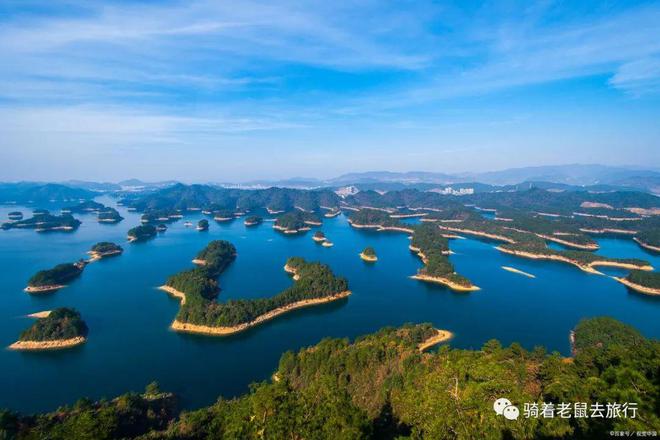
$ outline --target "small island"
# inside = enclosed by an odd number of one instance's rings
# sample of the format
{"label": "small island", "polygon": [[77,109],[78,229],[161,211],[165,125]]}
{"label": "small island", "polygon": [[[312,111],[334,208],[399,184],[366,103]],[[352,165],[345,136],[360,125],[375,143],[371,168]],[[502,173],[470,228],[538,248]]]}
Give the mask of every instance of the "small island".
{"label": "small island", "polygon": [[21,220],[23,219],[23,215],[22,212],[18,211],[13,211],[8,213],[8,218],[11,220]]}
{"label": "small island", "polygon": [[68,263],[60,264],[51,269],[46,270],[42,270],[33,275],[28,282],[28,286],[23,290],[28,293],[42,293],[55,291],[67,286],[67,283],[81,275],[86,264],[83,260],[76,263]]}
{"label": "small island", "polygon": [[87,252],[91,257],[89,261],[96,261],[101,259],[107,257],[118,255],[123,252],[123,248],[115,243],[109,242],[100,242],[92,246],[91,250]]}
{"label": "small island", "polygon": [[97,219],[98,223],[117,223],[123,220],[123,218],[118,211],[113,208],[108,207],[103,209],[102,211],[98,212]]}
{"label": "small island", "polygon": [[91,200],[85,201],[79,203],[78,205],[62,208],[61,213],[79,213],[100,212],[103,210],[107,209],[105,205]]}
{"label": "small island", "polygon": [[68,232],[76,230],[80,226],[81,222],[69,214],[64,214],[57,216],[50,214],[46,211],[38,214],[36,209],[34,216],[28,219],[8,222],[2,224],[1,228],[5,230],[14,229],[33,229],[37,232],[58,231],[66,231]]}
{"label": "small island", "polygon": [[235,218],[234,212],[230,210],[218,210],[213,213],[214,217],[212,218],[217,222],[229,222],[234,220]]}
{"label": "small island", "polygon": [[306,211],[296,210],[284,214],[278,217],[274,223],[273,228],[286,234],[294,234],[310,230],[310,226],[319,226],[322,224],[320,219],[316,214]]}
{"label": "small island", "polygon": [[127,238],[129,242],[133,242],[144,241],[152,238],[156,236],[157,230],[153,225],[146,224],[132,228],[127,232]]}
{"label": "small island", "polygon": [[156,225],[155,230],[158,232],[163,232],[167,231],[168,227],[167,225],[163,223],[160,223]]}
{"label": "small island", "polygon": [[196,229],[199,231],[207,231],[209,228],[209,224],[208,220],[204,219],[198,221]]}
{"label": "small island", "polygon": [[660,273],[637,270],[632,270],[626,278],[614,277],[613,278],[631,289],[644,294],[653,295],[660,295]]}
{"label": "small island", "polygon": [[263,218],[259,216],[253,215],[252,216],[248,216],[244,221],[244,225],[248,227],[260,225],[263,221]]}
{"label": "small island", "polygon": [[80,313],[73,309],[65,308],[59,308],[51,311],[44,317],[38,318],[34,324],[20,334],[18,341],[11,344],[8,348],[14,350],[38,351],[45,350],[55,350],[69,348],[85,343],[88,330],[87,326],[81,318]]}
{"label": "small island", "polygon": [[334,246],[334,243],[333,243],[327,239],[322,242],[321,241],[321,246],[328,248]]}
{"label": "small island", "polygon": [[378,259],[374,249],[371,247],[367,247],[359,254],[361,259],[368,262],[376,262]]}
{"label": "small island", "polygon": [[319,230],[314,233],[312,237],[313,240],[318,243],[326,241],[326,237],[324,233],[323,232]]}

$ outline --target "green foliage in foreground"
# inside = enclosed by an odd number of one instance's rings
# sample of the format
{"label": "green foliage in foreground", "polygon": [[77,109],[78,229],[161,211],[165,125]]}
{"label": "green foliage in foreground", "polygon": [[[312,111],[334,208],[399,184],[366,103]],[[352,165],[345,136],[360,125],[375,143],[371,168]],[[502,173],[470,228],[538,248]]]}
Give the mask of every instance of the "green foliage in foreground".
{"label": "green foliage in foreground", "polygon": [[48,317],[37,319],[32,326],[27,329],[20,334],[19,340],[24,341],[44,341],[64,339],[68,339],[80,336],[85,336],[88,330],[86,324],[81,318],[80,313],[73,309],[65,308],[59,308],[52,311]]}
{"label": "green foliage in foreground", "polygon": [[[436,352],[420,354],[416,345],[434,333],[429,324],[388,328],[350,342],[346,339],[325,339],[315,346],[283,354],[273,381],[254,384],[249,393],[231,400],[222,399],[209,407],[182,413],[176,418],[161,407],[144,410],[158,400],[131,394],[98,405],[83,401],[75,407],[31,418],[0,411],[0,436],[19,439],[54,438],[89,439],[133,438],[169,440],[208,439],[504,439],[606,439],[611,431],[655,431],[660,425],[657,408],[660,401],[660,342],[643,338],[630,327],[606,317],[582,321],[576,328],[576,343],[580,348],[572,360],[563,359],[558,353],[547,354],[542,347],[529,352],[516,344],[503,348],[497,340],[488,341],[480,350],[462,350],[443,347]],[[524,418],[524,403],[608,403],[637,402],[637,418]],[[498,397],[506,397],[522,410],[517,421],[507,421],[493,412],[492,405]]]}
{"label": "green foliage in foreground", "polygon": [[39,271],[29,279],[28,286],[37,287],[55,285],[63,285],[79,276],[83,271],[82,266],[71,263],[63,263],[65,264],[60,264],[51,269]]}
{"label": "green foliage in foreground", "polygon": [[632,270],[626,278],[628,280],[633,283],[647,287],[651,288],[660,289],[660,273],[656,272],[651,272],[639,270]]}

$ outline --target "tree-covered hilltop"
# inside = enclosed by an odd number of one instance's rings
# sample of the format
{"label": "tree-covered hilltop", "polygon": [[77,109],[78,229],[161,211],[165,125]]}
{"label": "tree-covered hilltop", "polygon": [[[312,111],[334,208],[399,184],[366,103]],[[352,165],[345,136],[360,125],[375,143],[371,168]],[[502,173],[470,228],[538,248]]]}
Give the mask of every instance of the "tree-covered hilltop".
{"label": "tree-covered hilltop", "polygon": [[301,300],[329,297],[348,290],[347,281],[334,275],[328,266],[318,263],[310,263],[299,257],[293,257],[287,261],[287,267],[296,273],[294,285],[272,297],[247,300],[232,300],[221,304],[215,301],[218,291],[218,284],[216,279],[236,257],[236,251],[231,243],[224,241],[214,241],[198,254],[195,260],[203,262],[199,267],[181,272],[170,277],[165,285],[184,293],[186,297],[176,317],[178,322],[215,327],[229,327],[250,322],[259,316],[278,308]]}
{"label": "tree-covered hilltop", "polygon": [[33,217],[27,219],[4,223],[2,224],[1,228],[5,230],[16,228],[33,229],[39,231],[59,230],[72,231],[76,229],[80,226],[81,222],[69,214],[55,215],[49,214],[47,210],[46,213],[42,214],[35,212]]}
{"label": "tree-covered hilltop", "polygon": [[97,218],[98,222],[105,223],[117,223],[124,219],[123,218],[118,211],[113,208],[109,207],[105,207],[100,211],[98,213]]}
{"label": "tree-covered hilltop", "polygon": [[349,222],[355,226],[370,226],[393,227],[398,227],[403,226],[401,222],[395,218],[391,218],[389,213],[378,209],[370,209],[366,208],[351,212],[349,216]]}
{"label": "tree-covered hilltop", "polygon": [[122,252],[123,248],[119,245],[115,243],[111,242],[99,242],[92,246],[91,251],[97,253],[101,254],[118,252]]}
{"label": "tree-covered hilltop", "polygon": [[297,232],[322,223],[320,218],[315,214],[298,210],[294,210],[281,215],[277,217],[274,226],[277,229],[292,232]]}
{"label": "tree-covered hilltop", "polygon": [[268,208],[275,211],[288,211],[297,207],[310,211],[316,211],[322,206],[334,208],[339,207],[339,198],[334,192],[327,190],[305,190],[281,188],[271,188],[260,190],[248,190],[224,188],[207,185],[190,185],[176,184],[176,185],[143,195],[134,196],[123,201],[125,205],[142,212],[151,209],[179,209],[183,211],[191,209],[202,209],[209,212],[225,209],[234,212]]}
{"label": "tree-covered hilltop", "polygon": [[653,289],[660,289],[660,273],[656,272],[652,272],[639,270],[632,270],[625,279],[632,283]]}
{"label": "tree-covered hilltop", "polygon": [[134,241],[141,241],[149,239],[155,237],[157,232],[155,227],[149,223],[145,225],[141,225],[130,229],[127,234],[129,240]]}
{"label": "tree-covered hilltop", "polygon": [[64,185],[51,183],[47,184],[43,184],[27,182],[21,182],[17,183],[0,183],[0,203],[11,203],[24,204],[48,202],[52,201],[61,202],[68,202],[77,201],[83,199],[93,199],[98,193],[79,188],[75,188]]}
{"label": "tree-covered hilltop", "polygon": [[104,210],[108,208],[104,204],[91,200],[81,202],[76,205],[69,206],[62,208],[62,212],[67,213],[78,213],[99,212]]}
{"label": "tree-covered hilltop", "polygon": [[[419,353],[418,344],[436,332],[429,323],[390,328],[350,341],[346,339],[325,339],[314,346],[283,354],[272,381],[254,384],[248,393],[232,399],[220,399],[211,406],[178,414],[153,408],[150,413],[144,407],[154,400],[134,395],[96,404],[85,401],[73,408],[63,408],[54,413],[28,417],[8,412],[0,413],[0,433],[18,440],[92,438],[96,439],[147,438],[156,440],[229,439],[442,439],[571,439],[586,440],[607,438],[611,431],[656,431],[660,423],[657,407],[660,396],[660,342],[644,338],[634,329],[608,317],[581,321],[575,329],[576,356],[572,361],[538,347],[529,352],[516,343],[504,348],[497,340],[488,341],[480,350],[463,350],[444,346],[435,352]],[[592,405],[627,402],[638,404],[635,417],[594,417],[590,417]],[[504,420],[493,411],[493,401],[506,397],[521,410],[517,421]],[[587,403],[587,417],[560,417],[557,412],[561,403]],[[543,403],[554,404],[554,417],[524,417],[525,403],[538,405],[539,411]]]}
{"label": "tree-covered hilltop", "polygon": [[85,264],[79,263],[63,263],[65,264],[60,264],[51,269],[42,270],[33,275],[28,282],[28,287],[40,287],[49,286],[64,285],[81,275]]}
{"label": "tree-covered hilltop", "polygon": [[260,224],[263,222],[263,218],[260,216],[252,215],[245,218],[244,223],[247,226],[255,226]]}
{"label": "tree-covered hilltop", "polygon": [[211,242],[201,251],[195,256],[195,261],[203,262],[202,266],[183,271],[169,277],[165,285],[168,286],[186,294],[186,303],[190,302],[209,301],[214,300],[217,296],[219,290],[219,286],[216,279],[236,257],[236,249],[232,243],[222,240],[216,240]]}
{"label": "tree-covered hilltop", "polygon": [[38,319],[27,329],[20,334],[19,341],[48,341],[69,339],[87,335],[87,326],[81,317],[80,313],[73,309],[67,308],[59,308],[50,312],[47,317]]}
{"label": "tree-covered hilltop", "polygon": [[448,242],[447,238],[443,236],[439,228],[433,224],[421,224],[415,226],[410,246],[414,248],[419,249],[424,253],[434,250],[443,253],[447,253],[449,250]]}
{"label": "tree-covered hilltop", "polygon": [[177,398],[171,393],[161,392],[151,384],[143,394],[128,393],[112,399],[93,402],[83,397],[71,406],[63,406],[54,412],[32,416],[23,416],[13,412],[0,410],[0,438],[11,440],[33,440],[40,439],[63,440],[85,439],[92,440],[131,439],[150,433],[156,435],[167,428],[168,424],[175,419],[177,412]]}
{"label": "tree-covered hilltop", "polygon": [[362,252],[362,254],[368,257],[376,257],[376,253],[373,247],[366,247]]}
{"label": "tree-covered hilltop", "polygon": [[205,231],[209,229],[209,224],[208,220],[204,219],[202,219],[198,221],[196,230]]}

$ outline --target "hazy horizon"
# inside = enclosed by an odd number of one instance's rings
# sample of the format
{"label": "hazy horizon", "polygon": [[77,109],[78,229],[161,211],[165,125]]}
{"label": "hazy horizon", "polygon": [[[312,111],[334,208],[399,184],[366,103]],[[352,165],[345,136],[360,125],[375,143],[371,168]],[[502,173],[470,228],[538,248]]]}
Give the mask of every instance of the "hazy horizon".
{"label": "hazy horizon", "polygon": [[298,4],[294,2],[138,1],[71,1],[56,3],[8,1],[0,5],[0,115],[0,160],[4,165],[0,180],[62,181],[70,179],[116,181],[125,179],[241,182],[262,179],[283,179],[295,176],[325,178],[363,170],[409,171],[414,170],[449,173],[478,172],[561,163],[629,165],[656,170],[660,165],[660,3],[639,1],[622,4],[542,2],[536,5],[494,2],[476,4],[420,2],[400,5],[367,2]]}

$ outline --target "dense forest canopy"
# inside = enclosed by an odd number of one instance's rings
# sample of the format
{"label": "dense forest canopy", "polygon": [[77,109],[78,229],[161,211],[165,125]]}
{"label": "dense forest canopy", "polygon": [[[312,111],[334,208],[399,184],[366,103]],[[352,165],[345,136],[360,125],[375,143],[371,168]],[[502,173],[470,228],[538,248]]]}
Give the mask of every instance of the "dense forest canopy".
{"label": "dense forest canopy", "polygon": [[47,317],[38,319],[27,329],[20,334],[19,341],[47,341],[69,339],[81,336],[86,336],[87,332],[87,326],[81,318],[80,313],[73,309],[65,308],[59,308],[51,311]]}
{"label": "dense forest canopy", "polygon": [[127,233],[128,237],[138,241],[148,239],[156,236],[156,227],[150,224],[146,224],[131,228]]}
{"label": "dense forest canopy", "polygon": [[[548,353],[540,346],[529,352],[516,343],[504,348],[497,340],[488,341],[480,350],[466,350],[443,347],[432,353],[420,353],[416,346],[436,331],[428,324],[388,328],[351,342],[346,339],[325,339],[316,345],[282,355],[273,381],[254,384],[248,393],[229,400],[221,399],[211,406],[178,414],[163,406],[160,398],[171,398],[151,385],[150,396],[130,394],[95,404],[82,400],[76,406],[62,408],[58,412],[29,417],[10,412],[0,412],[0,434],[20,440],[39,438],[63,439],[82,438],[106,439],[135,438],[168,440],[217,439],[456,439],[495,438],[518,439],[606,439],[611,431],[657,431],[660,421],[657,410],[660,397],[660,342],[645,338],[631,327],[607,317],[581,321],[575,329],[576,353],[573,359],[562,358],[558,353]],[[589,412],[593,404],[636,403],[636,417],[525,417],[524,405],[554,404],[555,412],[561,403],[586,403]],[[493,411],[493,402],[504,396],[520,409],[520,417],[514,421],[505,420]]]}
{"label": "dense forest canopy", "polygon": [[79,264],[69,263],[63,263],[65,264],[60,264],[51,269],[42,270],[33,275],[28,282],[28,286],[37,287],[59,285],[63,285],[79,276],[83,270],[83,266]]}
{"label": "dense forest canopy", "polygon": [[123,250],[122,247],[115,243],[111,242],[99,242],[92,246],[91,251],[101,253],[121,251]]}
{"label": "dense forest canopy", "polygon": [[660,273],[656,272],[652,272],[639,270],[632,270],[626,278],[630,282],[646,287],[654,289],[660,289]]}

